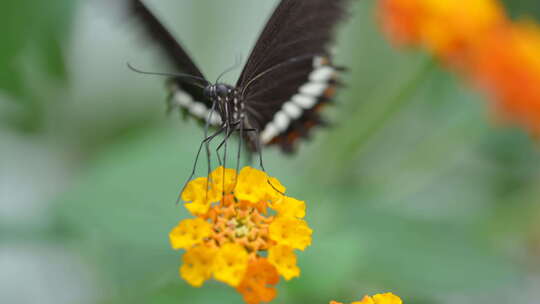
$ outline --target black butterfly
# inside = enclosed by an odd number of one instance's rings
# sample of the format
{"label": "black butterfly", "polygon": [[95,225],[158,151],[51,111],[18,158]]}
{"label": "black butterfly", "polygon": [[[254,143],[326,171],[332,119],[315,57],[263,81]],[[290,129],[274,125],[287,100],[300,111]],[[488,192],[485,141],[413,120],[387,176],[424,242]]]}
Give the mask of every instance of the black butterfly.
{"label": "black butterfly", "polygon": [[307,137],[313,127],[324,124],[319,113],[322,107],[332,99],[339,84],[338,73],[342,69],[333,65],[328,50],[336,24],[345,17],[345,6],[349,0],[282,0],[267,23],[246,64],[236,85],[233,86],[221,83],[211,84],[203,75],[179,43],[140,0],[129,0],[130,12],[140,20],[147,35],[154,40],[177,70],[185,74],[170,78],[171,105],[177,107],[207,124],[218,128],[218,133],[226,132],[228,137],[233,132],[239,131],[246,140],[251,151],[258,151],[261,145],[278,145],[286,152],[292,152],[298,138]]}

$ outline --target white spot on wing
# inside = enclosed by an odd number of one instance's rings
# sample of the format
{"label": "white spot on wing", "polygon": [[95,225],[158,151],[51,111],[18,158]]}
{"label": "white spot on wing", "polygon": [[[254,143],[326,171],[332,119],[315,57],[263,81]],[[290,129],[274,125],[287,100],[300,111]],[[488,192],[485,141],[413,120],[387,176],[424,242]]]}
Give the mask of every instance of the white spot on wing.
{"label": "white spot on wing", "polygon": [[[220,115],[215,111],[213,111],[210,117],[209,122],[212,125],[221,125],[222,121]],[[207,111],[207,113],[210,113],[210,111]]]}
{"label": "white spot on wing", "polygon": [[178,105],[188,108],[193,102],[193,98],[188,94],[185,92],[181,90],[179,90],[175,92],[175,100]]}
{"label": "white spot on wing", "polygon": [[311,73],[309,78],[311,82],[326,82],[330,80],[334,75],[335,73],[335,69],[329,66],[324,66],[319,68],[318,68]]}
{"label": "white spot on wing", "polygon": [[309,82],[309,83],[303,85],[299,90],[301,94],[309,95],[311,96],[318,97],[322,95],[326,89],[328,84],[322,83]]}
{"label": "white spot on wing", "polygon": [[201,103],[197,102],[195,102],[189,106],[189,112],[196,117],[204,119],[206,119],[206,117],[208,113],[208,111],[205,105]]}
{"label": "white spot on wing", "polygon": [[281,132],[285,131],[289,126],[291,120],[290,119],[283,111],[280,111],[276,113],[273,120],[273,123],[277,129]]}
{"label": "white spot on wing", "polygon": [[214,111],[212,115],[209,118],[210,111],[204,103],[194,100],[193,97],[186,92],[179,88],[175,86],[173,87],[174,93],[174,97],[173,99],[175,104],[184,108],[192,115],[199,119],[208,120],[211,125],[221,125],[222,120],[218,112]]}
{"label": "white spot on wing", "polygon": [[286,102],[283,107],[283,111],[291,118],[294,119],[298,119],[302,114],[302,110],[298,105],[291,101],[287,102]]}
{"label": "white spot on wing", "polygon": [[262,142],[266,144],[270,142],[273,138],[277,136],[280,132],[272,122],[265,127],[265,128],[260,137]]}
{"label": "white spot on wing", "polygon": [[304,109],[309,109],[316,105],[316,98],[309,96],[298,94],[297,94],[293,96],[292,101],[293,102],[299,106]]}
{"label": "white spot on wing", "polygon": [[318,56],[316,57],[314,57],[313,62],[313,66],[316,68],[318,68],[324,65],[325,59],[324,57]]}
{"label": "white spot on wing", "polygon": [[319,99],[324,93],[329,86],[328,82],[337,75],[337,70],[327,63],[329,63],[328,58],[321,56],[317,56],[313,58],[313,65],[314,69],[309,76],[309,82],[300,87],[297,94],[293,95],[290,101],[284,103],[280,111],[275,114],[272,121],[267,124],[260,136],[261,142],[268,144],[274,138],[288,129],[292,121],[300,118],[304,110],[309,110],[316,106]]}

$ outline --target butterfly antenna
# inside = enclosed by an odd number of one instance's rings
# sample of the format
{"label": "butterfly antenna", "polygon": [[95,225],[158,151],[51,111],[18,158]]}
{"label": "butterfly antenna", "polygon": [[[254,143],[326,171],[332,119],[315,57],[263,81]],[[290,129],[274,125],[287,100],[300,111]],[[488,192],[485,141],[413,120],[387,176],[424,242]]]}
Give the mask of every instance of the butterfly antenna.
{"label": "butterfly antenna", "polygon": [[236,69],[241,66],[242,60],[242,55],[240,54],[238,54],[235,59],[235,64],[232,66],[228,68],[223,72],[220,74],[216,81],[216,83],[219,83],[222,77],[226,75],[228,73]]}
{"label": "butterfly antenna", "polygon": [[152,72],[144,71],[137,68],[136,68],[128,62],[127,63],[127,67],[131,70],[137,73],[146,75],[163,76],[165,77],[182,78],[200,81],[198,82],[192,82],[191,84],[204,89],[206,86],[210,84],[206,79],[199,77],[187,74],[179,73],[172,73]]}

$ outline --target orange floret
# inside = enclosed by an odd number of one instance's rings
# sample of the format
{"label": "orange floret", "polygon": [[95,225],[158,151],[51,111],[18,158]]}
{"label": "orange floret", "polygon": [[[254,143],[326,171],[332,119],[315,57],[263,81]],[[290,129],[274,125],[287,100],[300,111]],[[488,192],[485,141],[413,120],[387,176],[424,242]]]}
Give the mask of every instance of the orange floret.
{"label": "orange floret", "polygon": [[481,45],[475,50],[473,64],[470,73],[474,79],[494,100],[494,109],[498,116],[503,118],[503,120],[523,126],[536,136],[540,135],[540,27],[531,23],[519,23],[499,31],[494,35],[484,38]]}
{"label": "orange floret", "polygon": [[246,303],[251,304],[257,304],[263,302],[270,302],[276,297],[277,291],[272,287],[279,282],[279,275],[275,268],[264,258],[257,258],[249,263],[248,269],[243,280],[237,288],[237,291],[242,294]]}
{"label": "orange floret", "polygon": [[378,11],[383,29],[395,43],[403,45],[422,46],[433,52],[446,62],[454,62],[463,60],[471,46],[477,43],[479,37],[489,34],[494,30],[507,24],[508,20],[500,3],[495,0],[469,0],[465,6],[461,1],[449,0],[380,0]]}

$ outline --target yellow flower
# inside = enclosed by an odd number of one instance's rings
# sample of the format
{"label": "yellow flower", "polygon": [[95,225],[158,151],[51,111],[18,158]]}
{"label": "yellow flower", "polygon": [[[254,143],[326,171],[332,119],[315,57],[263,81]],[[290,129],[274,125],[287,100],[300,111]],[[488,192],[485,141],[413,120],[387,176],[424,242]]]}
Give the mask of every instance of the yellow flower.
{"label": "yellow flower", "polygon": [[270,187],[267,188],[267,193],[265,199],[265,200],[274,201],[278,200],[285,196],[283,195],[286,191],[286,189],[281,183],[278,179],[271,177],[270,176],[267,183]]}
{"label": "yellow flower", "polygon": [[213,276],[217,280],[236,288],[241,293],[248,304],[257,304],[261,302],[269,302],[278,294],[273,286],[278,283],[280,275],[289,280],[300,275],[294,250],[303,250],[310,245],[312,231],[304,220],[306,209],[305,202],[285,196],[286,188],[276,179],[259,170],[246,167],[237,175],[235,170],[219,167],[206,178],[199,178],[189,182],[181,196],[186,202],[185,206],[196,218],[182,221],[169,234],[171,245],[174,249],[186,249],[180,271],[181,276],[191,285],[198,287]]}
{"label": "yellow flower", "polygon": [[312,230],[308,226],[306,222],[302,220],[291,218],[285,218],[277,217],[272,223],[269,228],[269,234],[271,239],[282,245],[288,246],[295,249],[303,250],[311,244],[311,240]]}
{"label": "yellow flower", "polygon": [[265,199],[269,186],[268,182],[269,178],[264,172],[249,167],[245,167],[247,168],[242,169],[238,177],[238,184],[235,190],[235,197],[241,200],[253,202],[258,202]]}
{"label": "yellow flower", "polygon": [[225,244],[218,252],[215,258],[213,268],[214,266],[214,277],[218,280],[222,281],[234,287],[238,285],[242,279],[247,268],[249,257],[247,252],[242,246],[235,244]]}
{"label": "yellow flower", "polygon": [[221,166],[211,173],[210,177],[213,187],[217,192],[225,194],[229,194],[233,192],[237,177],[235,169],[226,169]]}
{"label": "yellow flower", "polygon": [[218,201],[222,198],[222,194],[214,188],[207,178],[198,178],[198,179],[191,181],[186,187],[181,197],[184,201],[192,203],[186,204],[186,208],[194,215],[203,215],[207,213],[210,208],[211,204]]}
{"label": "yellow flower", "polygon": [[188,249],[195,245],[202,243],[205,238],[209,237],[212,233],[212,226],[207,222],[200,218],[188,219],[183,221],[169,233],[170,242],[173,248],[177,250],[180,249]]}
{"label": "yellow flower", "polygon": [[199,246],[191,249],[186,252],[183,257],[183,264],[180,269],[180,274],[182,278],[183,278],[194,287],[200,287],[205,281],[211,277],[213,268],[213,264],[214,258],[216,254],[216,249],[209,247],[203,246]]}
{"label": "yellow flower", "polygon": [[375,304],[402,304],[402,300],[397,296],[391,293],[388,293],[384,294],[378,294],[372,297],[374,298],[372,299]]}
{"label": "yellow flower", "polygon": [[300,275],[300,270],[297,265],[297,259],[295,254],[292,248],[285,246],[279,245],[273,247],[269,249],[268,259],[271,264],[274,265],[278,272],[287,280],[289,280]]}
{"label": "yellow flower", "polygon": [[272,205],[272,208],[277,211],[280,217],[293,217],[301,219],[305,217],[306,210],[306,206],[305,202],[292,198],[283,196]]}
{"label": "yellow flower", "polygon": [[[397,296],[391,293],[386,293],[384,294],[378,294],[372,297],[368,296],[365,296],[361,301],[357,301],[350,303],[353,304],[402,304],[402,300]],[[333,301],[331,301],[330,304],[342,304],[344,303]]]}

